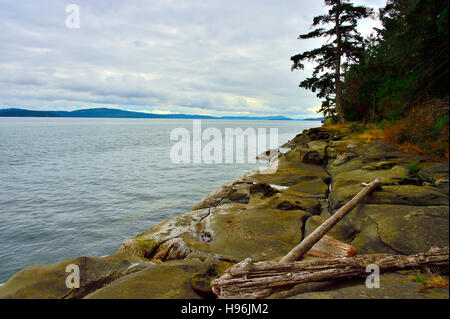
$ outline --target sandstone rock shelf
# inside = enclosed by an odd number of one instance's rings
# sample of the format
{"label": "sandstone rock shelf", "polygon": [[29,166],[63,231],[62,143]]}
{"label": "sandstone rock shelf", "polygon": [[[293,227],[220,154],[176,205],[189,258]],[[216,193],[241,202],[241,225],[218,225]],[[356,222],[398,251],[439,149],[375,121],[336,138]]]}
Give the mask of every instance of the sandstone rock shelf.
{"label": "sandstone rock shelf", "polygon": [[[415,254],[427,251],[433,246],[447,247],[449,239],[449,181],[447,165],[424,158],[399,152],[392,146],[382,141],[362,141],[349,134],[336,133],[324,127],[306,130],[284,145],[291,150],[278,154],[278,170],[272,174],[253,172],[226,184],[212,193],[185,214],[171,218],[122,244],[115,255],[104,258],[79,257],[51,265],[40,265],[29,267],[15,274],[0,289],[0,298],[57,298],[67,293],[65,266],[72,263],[80,264],[81,287],[66,298],[213,298],[210,282],[219,276],[230,266],[247,258],[257,261],[275,261],[281,258],[324,221],[361,190],[361,184],[379,178],[384,188],[358,206],[327,234],[356,247],[359,253]],[[361,280],[346,280],[335,282],[299,284],[286,292],[270,296],[278,298],[356,298],[430,298],[449,298],[448,289],[436,288],[421,292],[417,289],[419,284],[399,273],[391,273],[384,278],[400,279],[394,284],[386,284],[382,291],[370,292]],[[410,162],[419,163],[420,171],[414,174],[409,168]]]}

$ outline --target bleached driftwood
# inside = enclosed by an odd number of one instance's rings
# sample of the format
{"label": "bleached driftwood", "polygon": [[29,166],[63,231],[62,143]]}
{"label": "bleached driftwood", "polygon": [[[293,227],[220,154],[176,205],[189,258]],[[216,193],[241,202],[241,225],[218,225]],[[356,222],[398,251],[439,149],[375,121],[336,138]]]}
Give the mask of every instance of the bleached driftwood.
{"label": "bleached driftwood", "polygon": [[213,292],[220,298],[263,298],[269,296],[274,289],[288,289],[294,285],[307,282],[316,282],[348,277],[366,276],[366,266],[370,264],[378,265],[380,272],[384,272],[426,266],[449,266],[449,247],[441,248],[432,248],[427,252],[406,256],[402,255],[376,254],[360,255],[353,257],[327,258],[310,261],[298,261],[282,263],[273,261],[254,262],[249,258],[231,267],[219,278],[212,281]]}
{"label": "bleached driftwood", "polygon": [[346,215],[376,189],[381,186],[381,182],[377,178],[366,186],[351,200],[330,217],[317,228],[309,235],[305,238],[285,256],[281,258],[280,262],[291,262],[299,259],[307,252],[334,226]]}

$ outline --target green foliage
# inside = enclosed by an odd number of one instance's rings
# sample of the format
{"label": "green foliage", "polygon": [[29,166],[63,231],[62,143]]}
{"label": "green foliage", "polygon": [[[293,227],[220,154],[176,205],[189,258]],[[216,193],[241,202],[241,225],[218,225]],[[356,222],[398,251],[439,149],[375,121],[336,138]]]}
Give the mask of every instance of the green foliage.
{"label": "green foliage", "polygon": [[418,272],[417,272],[413,279],[414,282],[423,283],[425,283],[426,279],[424,276],[423,276]]}
{"label": "green foliage", "polygon": [[449,125],[449,115],[448,113],[438,117],[437,122],[434,128],[439,131],[443,129],[445,127]]}
{"label": "green foliage", "polygon": [[420,170],[420,166],[419,168],[418,163],[411,163],[409,164],[410,172],[413,174],[417,174]]}
{"label": "green foliage", "polygon": [[377,29],[377,33],[364,40],[364,49],[358,62],[347,68],[343,85],[344,118],[354,121],[365,119],[369,121],[379,121],[386,119],[393,121],[402,119],[410,111],[412,106],[423,100],[436,97],[444,97],[448,95],[449,45],[449,26],[448,21],[449,9],[447,0],[388,0],[385,8],[380,10],[380,18],[383,28]]}

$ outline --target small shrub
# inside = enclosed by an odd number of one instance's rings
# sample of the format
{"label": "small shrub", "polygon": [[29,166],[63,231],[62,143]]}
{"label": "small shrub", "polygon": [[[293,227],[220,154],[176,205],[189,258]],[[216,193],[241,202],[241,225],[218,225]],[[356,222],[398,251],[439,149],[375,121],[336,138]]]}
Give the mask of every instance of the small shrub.
{"label": "small shrub", "polygon": [[449,288],[449,280],[447,279],[445,279],[438,275],[436,275],[424,281],[420,287],[419,286],[419,291],[424,291],[428,289],[437,288]]}
{"label": "small shrub", "polygon": [[419,168],[418,163],[411,163],[409,164],[410,172],[413,174],[417,174],[420,170],[420,166]]}
{"label": "small shrub", "polygon": [[423,277],[420,273],[416,273],[416,274],[413,279],[414,282],[423,283],[425,283],[426,280],[425,277]]}

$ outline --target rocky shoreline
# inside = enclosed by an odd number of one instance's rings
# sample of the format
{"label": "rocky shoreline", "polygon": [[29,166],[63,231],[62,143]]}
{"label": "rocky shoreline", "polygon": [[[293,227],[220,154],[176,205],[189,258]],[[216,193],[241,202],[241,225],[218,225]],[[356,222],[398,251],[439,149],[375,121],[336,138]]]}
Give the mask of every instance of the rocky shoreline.
{"label": "rocky shoreline", "polygon": [[[278,170],[272,174],[257,172],[249,173],[234,181],[227,183],[194,206],[190,212],[169,219],[132,239],[126,240],[114,255],[101,258],[80,257],[49,265],[36,265],[18,272],[0,287],[0,298],[215,298],[209,283],[235,263],[249,257],[256,261],[277,260],[283,256],[326,219],[361,190],[361,184],[379,178],[384,188],[373,194],[365,203],[358,206],[328,233],[332,237],[357,247],[359,254],[375,253],[412,254],[427,251],[431,246],[447,247],[449,240],[449,180],[448,165],[421,157],[400,152],[382,140],[371,141],[358,138],[351,134],[321,127],[306,130],[284,145],[291,150],[278,154]],[[273,294],[270,298],[449,298],[448,288],[435,288],[419,291],[420,283],[412,280],[416,271],[392,272],[381,276],[380,289],[367,289],[363,279],[297,285],[286,291]],[[66,267],[71,263],[80,267],[80,288],[70,292],[66,285]],[[411,169],[411,163],[416,163],[420,170]]]}

